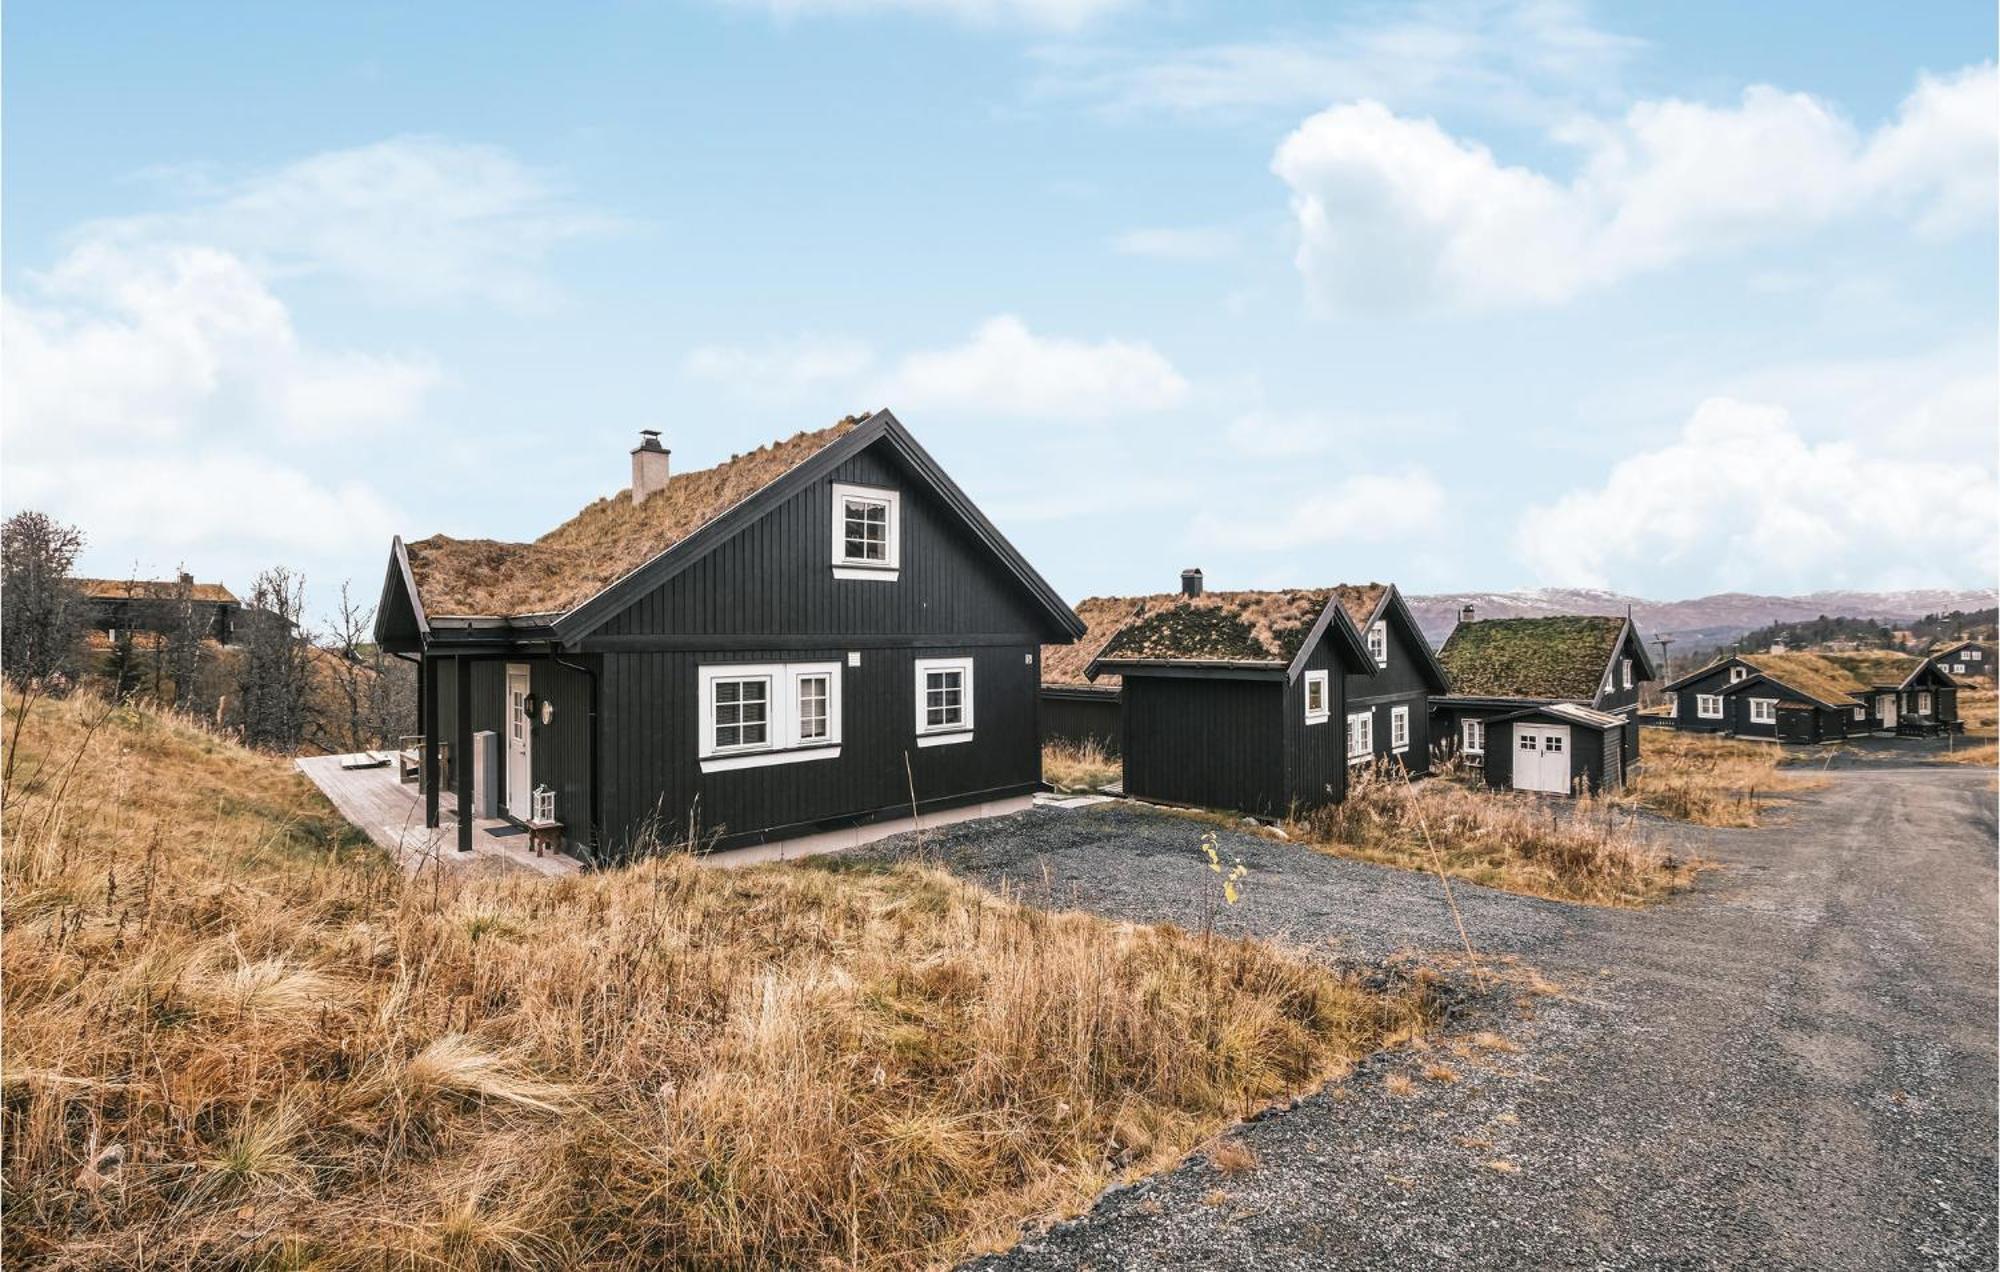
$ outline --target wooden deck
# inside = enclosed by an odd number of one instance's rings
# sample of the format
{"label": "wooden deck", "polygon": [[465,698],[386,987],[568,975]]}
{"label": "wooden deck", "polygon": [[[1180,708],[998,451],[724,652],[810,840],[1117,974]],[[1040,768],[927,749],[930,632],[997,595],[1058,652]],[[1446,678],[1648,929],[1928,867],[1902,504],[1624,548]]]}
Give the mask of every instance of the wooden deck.
{"label": "wooden deck", "polygon": [[560,853],[537,857],[530,851],[528,831],[502,819],[475,819],[472,852],[457,852],[456,800],[450,792],[440,792],[440,826],[435,830],[425,827],[423,801],[416,785],[399,781],[395,764],[367,768],[342,767],[361,757],[334,755],[297,758],[294,765],[327,796],[339,812],[414,875],[435,861],[446,869],[521,870],[551,876],[569,875],[580,869],[578,861]]}

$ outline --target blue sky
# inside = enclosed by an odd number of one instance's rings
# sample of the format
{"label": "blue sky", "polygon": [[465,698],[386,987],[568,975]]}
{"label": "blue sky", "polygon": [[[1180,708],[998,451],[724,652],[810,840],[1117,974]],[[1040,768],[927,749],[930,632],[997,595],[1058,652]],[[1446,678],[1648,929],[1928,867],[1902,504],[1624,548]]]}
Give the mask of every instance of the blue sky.
{"label": "blue sky", "polygon": [[264,563],[305,569],[321,606],[345,577],[372,599],[391,533],[531,538],[622,483],[637,428],[659,427],[685,467],[874,406],[891,406],[1066,596],[1160,589],[1198,563],[1217,587],[1392,578],[1410,591],[1590,584],[1663,597],[1722,590],[1991,585],[1996,571],[1995,29],[1992,6],[1437,4],[1405,7],[1070,0],[719,0],[594,6],[10,6],[5,55],[4,500],[81,522],[93,572],[193,570],[242,588]]}

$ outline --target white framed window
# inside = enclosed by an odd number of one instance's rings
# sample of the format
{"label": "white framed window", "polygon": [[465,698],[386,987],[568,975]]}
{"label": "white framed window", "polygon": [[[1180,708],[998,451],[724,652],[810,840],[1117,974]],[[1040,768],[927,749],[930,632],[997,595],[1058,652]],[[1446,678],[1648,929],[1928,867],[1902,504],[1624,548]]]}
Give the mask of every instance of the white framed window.
{"label": "white framed window", "polygon": [[970,657],[919,660],[915,664],[916,731],[918,746],[923,747],[971,741],[974,725],[974,664]]}
{"label": "white framed window", "polygon": [[1775,715],[1777,700],[1766,698],[1749,698],[1749,721],[1754,724],[1774,724],[1776,719]]}
{"label": "white framed window", "polygon": [[1365,761],[1371,757],[1373,750],[1373,714],[1371,710],[1348,714],[1346,718],[1346,735],[1347,755],[1350,763]]}
{"label": "white framed window", "polygon": [[1392,750],[1399,752],[1407,750],[1409,743],[1409,706],[1396,706],[1391,709],[1390,716]]}
{"label": "white framed window", "polygon": [[1388,641],[1385,622],[1378,620],[1369,626],[1366,636],[1367,649],[1377,667],[1386,667],[1388,662]]}
{"label": "white framed window", "polygon": [[1565,744],[1565,735],[1560,733],[1547,733],[1544,738],[1544,754],[1557,754],[1563,752]]}
{"label": "white framed window", "polygon": [[1539,736],[1533,733],[1522,731],[1517,731],[1517,749],[1526,752],[1539,752]]}
{"label": "white framed window", "polygon": [[1867,717],[1867,710],[1865,706],[1855,706],[1853,709],[1853,719],[1859,721],[1865,721]]}
{"label": "white framed window", "polygon": [[1623,687],[1628,690],[1634,687],[1634,664],[1632,659],[1626,658],[1621,661]]}
{"label": "white framed window", "polygon": [[837,758],[841,739],[841,684],[839,663],[805,664],[716,664],[699,667],[700,729],[699,756],[703,773],[792,762]]}
{"label": "white framed window", "polygon": [[1304,679],[1304,704],[1305,722],[1310,725],[1324,723],[1330,718],[1329,673],[1323,670],[1307,672]]}
{"label": "white framed window", "polygon": [[1747,668],[1739,665],[1730,667],[1729,681],[1732,685],[1746,678],[1748,674]]}
{"label": "white framed window", "polygon": [[1929,714],[1932,709],[1932,694],[1927,691],[1919,691],[1916,696],[1916,710],[1918,714]]}
{"label": "white framed window", "polygon": [[1983,658],[1983,650],[1976,648],[1969,648],[1964,651],[1964,656],[1967,661],[1981,661]]}
{"label": "white framed window", "polygon": [[1484,755],[1486,728],[1484,720],[1466,719],[1461,721],[1461,748],[1468,757]]}
{"label": "white framed window", "polygon": [[1951,668],[1952,673],[1957,674],[1964,674],[1966,666],[1962,663],[1954,663]]}
{"label": "white framed window", "polygon": [[1721,695],[1697,694],[1697,717],[1704,719],[1719,719],[1723,717],[1722,700]]}
{"label": "white framed window", "polygon": [[894,581],[900,568],[900,492],[881,488],[835,483],[832,487],[832,561],[836,578]]}

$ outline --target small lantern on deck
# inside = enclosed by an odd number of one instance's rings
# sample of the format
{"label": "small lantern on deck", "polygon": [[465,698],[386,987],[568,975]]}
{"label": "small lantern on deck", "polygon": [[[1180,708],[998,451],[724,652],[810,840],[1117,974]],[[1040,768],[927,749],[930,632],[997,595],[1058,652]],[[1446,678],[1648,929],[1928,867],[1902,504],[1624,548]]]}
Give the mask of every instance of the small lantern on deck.
{"label": "small lantern on deck", "polygon": [[532,803],[533,819],[538,822],[554,822],[556,792],[546,784],[536,786],[532,793]]}

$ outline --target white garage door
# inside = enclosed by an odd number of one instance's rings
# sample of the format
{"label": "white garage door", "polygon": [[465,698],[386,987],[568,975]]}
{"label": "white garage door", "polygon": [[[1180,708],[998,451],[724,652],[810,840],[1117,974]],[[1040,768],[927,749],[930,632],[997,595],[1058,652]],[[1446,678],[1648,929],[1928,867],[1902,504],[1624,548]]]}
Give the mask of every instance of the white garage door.
{"label": "white garage door", "polygon": [[1513,785],[1516,789],[1566,794],[1570,791],[1570,732],[1568,727],[1529,723],[1517,723],[1513,726],[1514,738]]}

